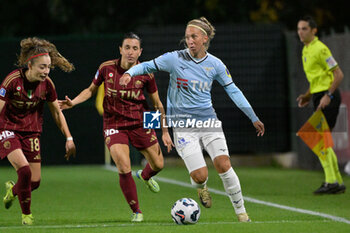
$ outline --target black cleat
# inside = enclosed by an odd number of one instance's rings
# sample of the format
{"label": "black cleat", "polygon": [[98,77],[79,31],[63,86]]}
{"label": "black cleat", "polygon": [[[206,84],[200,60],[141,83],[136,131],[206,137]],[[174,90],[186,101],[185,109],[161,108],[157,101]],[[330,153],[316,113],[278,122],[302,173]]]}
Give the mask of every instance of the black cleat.
{"label": "black cleat", "polygon": [[337,182],[333,183],[329,183],[323,182],[319,188],[312,193],[316,195],[328,194],[332,194],[336,193],[339,189],[340,186],[339,185]]}
{"label": "black cleat", "polygon": [[334,194],[340,194],[345,193],[346,187],[343,183],[342,185],[339,185],[337,190],[334,191]]}

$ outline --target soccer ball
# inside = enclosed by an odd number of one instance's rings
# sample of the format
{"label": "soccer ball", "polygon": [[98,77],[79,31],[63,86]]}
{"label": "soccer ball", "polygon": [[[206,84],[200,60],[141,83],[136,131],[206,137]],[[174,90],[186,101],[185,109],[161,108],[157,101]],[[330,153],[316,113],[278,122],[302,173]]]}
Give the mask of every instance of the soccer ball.
{"label": "soccer ball", "polygon": [[200,208],[196,201],[190,198],[184,198],[177,200],[172,207],[171,211],[171,215],[173,220],[175,223],[180,225],[193,224],[197,223],[200,217]]}

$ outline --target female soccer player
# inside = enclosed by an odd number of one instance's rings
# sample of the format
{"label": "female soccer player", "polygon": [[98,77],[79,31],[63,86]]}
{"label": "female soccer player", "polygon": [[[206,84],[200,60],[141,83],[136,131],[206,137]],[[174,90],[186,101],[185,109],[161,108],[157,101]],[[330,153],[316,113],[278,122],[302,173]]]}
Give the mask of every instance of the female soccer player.
{"label": "female soccer player", "polygon": [[[228,70],[221,60],[207,52],[209,44],[215,33],[215,29],[206,18],[202,17],[188,22],[185,33],[185,43],[187,49],[167,53],[153,60],[136,65],[126,72],[120,80],[120,85],[127,85],[133,76],[158,71],[165,71],[170,73],[170,79],[167,97],[167,117],[172,116],[168,124],[173,127],[175,147],[183,160],[190,174],[192,184],[198,188],[198,192],[201,203],[207,208],[211,207],[211,198],[206,185],[208,177],[208,172],[202,151],[203,148],[208,152],[218,173],[222,180],[225,190],[233,205],[239,221],[244,222],[250,221],[245,209],[239,180],[231,165],[225,137],[219,120],[212,105],[210,92],[213,80],[217,80],[224,88],[227,93],[239,108],[249,117],[260,136],[264,134],[264,125],[255,114],[252,108],[242,93],[235,85]],[[205,129],[205,125],[209,125],[209,129]]]}
{"label": "female soccer player", "polygon": [[39,187],[41,176],[41,167],[40,136],[42,131],[43,113],[43,109],[45,101],[47,102],[55,122],[66,138],[66,153],[65,158],[68,160],[71,155],[75,155],[75,145],[64,116],[59,107],[55,87],[52,81],[49,77],[50,68],[57,66],[66,72],[72,71],[75,67],[65,59],[57,50],[55,45],[45,40],[34,37],[24,39],[20,42],[21,50],[18,60],[18,65],[20,68],[13,71],[5,78],[0,87],[0,155],[1,159],[7,158],[16,170],[18,175],[18,179],[16,184],[12,181],[5,182],[6,194],[3,200],[6,209],[10,208],[17,195],[22,211],[22,224],[27,225],[32,225],[34,220],[30,209],[31,203],[31,192]]}
{"label": "female soccer player", "polygon": [[[154,129],[143,129],[143,113],[149,109],[144,94],[144,89],[148,92],[151,99],[156,110],[159,110],[164,115],[163,105],[160,101],[155,80],[153,74],[149,74],[137,76],[126,88],[122,88],[119,84],[119,80],[126,70],[137,64],[142,51],[141,44],[141,40],[135,33],[128,33],[125,36],[120,47],[119,47],[121,58],[107,61],[101,64],[90,86],[82,91],[78,96],[71,100],[66,96],[66,100],[60,101],[61,109],[67,109],[85,101],[95,94],[99,86],[104,82],[105,92],[103,103],[104,112],[103,114],[105,142],[118,169],[120,186],[128,204],[133,212],[131,219],[132,222],[139,222],[143,221],[143,215],[140,209],[135,182],[132,177],[131,166],[129,152],[129,142],[143,154],[148,162],[144,169],[137,172],[137,177],[143,181],[151,191],[156,193],[160,191],[158,184],[152,177],[158,173],[163,167],[163,157]],[[164,143],[167,147],[169,152],[173,144],[167,129],[163,127],[163,133],[162,138]]]}

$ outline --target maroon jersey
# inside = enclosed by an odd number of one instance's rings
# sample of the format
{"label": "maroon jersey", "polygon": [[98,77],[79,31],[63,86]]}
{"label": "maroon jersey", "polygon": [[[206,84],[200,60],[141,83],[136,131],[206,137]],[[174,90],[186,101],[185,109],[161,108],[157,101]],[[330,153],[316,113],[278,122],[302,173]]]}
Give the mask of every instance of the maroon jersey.
{"label": "maroon jersey", "polygon": [[0,129],[29,132],[42,132],[43,114],[44,101],[54,102],[57,98],[57,96],[54,85],[51,79],[47,78],[41,82],[29,82],[26,77],[25,74],[26,69],[16,69],[5,78],[0,87],[0,100],[7,102],[0,114]]}
{"label": "maroon jersey", "polygon": [[125,70],[120,66],[120,59],[107,61],[101,64],[93,80],[93,83],[98,86],[104,81],[104,88],[105,94],[103,102],[104,114],[103,113],[104,125],[104,129],[129,127],[132,126],[142,126],[143,122],[143,112],[149,110],[148,104],[144,95],[144,89],[146,89],[148,93],[153,93],[157,91],[156,83],[153,74],[135,76],[126,87],[120,86],[119,81],[120,77],[124,74]]}

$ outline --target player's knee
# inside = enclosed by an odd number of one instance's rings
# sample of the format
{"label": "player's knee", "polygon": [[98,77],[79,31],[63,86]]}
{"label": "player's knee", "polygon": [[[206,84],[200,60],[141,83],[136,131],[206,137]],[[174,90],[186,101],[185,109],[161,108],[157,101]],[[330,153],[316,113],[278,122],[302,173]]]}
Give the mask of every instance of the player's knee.
{"label": "player's knee", "polygon": [[203,172],[194,172],[196,173],[191,173],[191,177],[195,183],[200,184],[201,184],[205,183],[208,177],[208,175]]}
{"label": "player's knee", "polygon": [[164,165],[164,164],[163,160],[158,160],[153,163],[155,164],[152,164],[152,170],[157,171],[159,171],[163,169]]}
{"label": "player's knee", "polygon": [[127,166],[117,166],[119,173],[124,174],[131,172],[131,168]]}
{"label": "player's knee", "polygon": [[38,181],[32,181],[31,184],[31,189],[32,191],[36,189],[40,186],[40,180]]}
{"label": "player's knee", "polygon": [[220,156],[217,156],[214,160],[213,162],[216,169],[218,173],[223,173],[227,171],[231,168],[231,164],[230,159],[228,156],[224,155]]}

